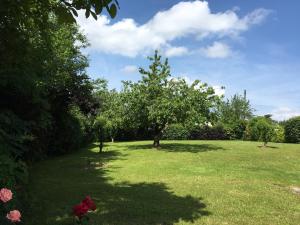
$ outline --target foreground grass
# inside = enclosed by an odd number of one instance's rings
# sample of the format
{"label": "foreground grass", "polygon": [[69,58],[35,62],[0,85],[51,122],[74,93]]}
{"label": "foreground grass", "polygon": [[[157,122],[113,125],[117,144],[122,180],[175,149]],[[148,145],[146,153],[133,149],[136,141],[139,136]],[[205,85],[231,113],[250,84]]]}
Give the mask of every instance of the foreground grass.
{"label": "foreground grass", "polygon": [[300,196],[292,193],[291,187],[300,185],[300,145],[282,144],[271,144],[272,148],[258,149],[258,143],[252,142],[228,141],[164,141],[161,150],[151,149],[150,141],[109,144],[103,154],[95,153],[99,150],[95,145],[74,154],[45,161],[38,164],[32,169],[29,189],[32,197],[31,215],[31,221],[24,223],[30,225],[65,225],[72,224],[70,213],[72,205],[76,204],[86,195],[91,195],[96,201],[98,208],[96,213],[91,214],[93,224],[98,225],[103,224],[120,225],[134,224],[138,225],[147,224],[206,224],[219,225],[223,224],[252,225],[300,225]]}

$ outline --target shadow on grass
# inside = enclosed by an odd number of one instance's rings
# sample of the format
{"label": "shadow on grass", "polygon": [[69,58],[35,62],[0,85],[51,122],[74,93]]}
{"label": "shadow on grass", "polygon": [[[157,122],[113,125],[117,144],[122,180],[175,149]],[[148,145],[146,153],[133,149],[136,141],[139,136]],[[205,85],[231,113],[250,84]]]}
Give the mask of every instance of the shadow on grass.
{"label": "shadow on grass", "polygon": [[201,202],[201,199],[197,199],[190,196],[178,196],[169,191],[167,187],[162,183],[140,183],[134,184],[126,183],[122,183],[109,187],[110,191],[100,199],[96,199],[99,206],[99,215],[95,216],[94,220],[104,224],[120,224],[124,225],[131,224],[171,224],[181,221],[179,220],[192,222],[199,217],[211,214],[205,210],[206,205]]}
{"label": "shadow on grass", "polygon": [[269,149],[267,148],[272,149],[277,149],[280,147],[273,146],[269,146],[259,145],[258,147],[262,149]]}
{"label": "shadow on grass", "polygon": [[32,202],[31,214],[32,220],[25,224],[36,225],[36,224],[51,225],[72,225],[73,221],[70,214],[72,206],[79,203],[86,195],[90,195],[94,200],[98,208],[96,212],[91,214],[91,225],[109,224],[116,225],[140,225],[145,224],[154,225],[163,224],[168,225],[181,221],[192,222],[200,217],[210,215],[201,199],[195,198],[191,196],[179,196],[175,194],[163,183],[114,183],[108,173],[119,169],[108,163],[115,159],[119,160],[126,156],[117,151],[106,151],[101,154],[89,151],[84,151],[76,157],[71,155],[61,160],[51,161],[51,168],[44,168],[43,171],[36,172],[37,175],[41,172],[40,176],[35,176],[35,182],[30,188],[34,195]]}
{"label": "shadow on grass", "polygon": [[[167,144],[162,143],[160,148],[158,150],[162,151],[173,152],[189,152],[194,153],[212,151],[221,150],[225,150],[225,149],[219,146],[211,144],[193,144],[173,143],[165,143]],[[150,144],[144,144],[140,145],[139,144],[135,145],[129,145],[126,147],[130,150],[134,150],[151,149],[156,149]]]}

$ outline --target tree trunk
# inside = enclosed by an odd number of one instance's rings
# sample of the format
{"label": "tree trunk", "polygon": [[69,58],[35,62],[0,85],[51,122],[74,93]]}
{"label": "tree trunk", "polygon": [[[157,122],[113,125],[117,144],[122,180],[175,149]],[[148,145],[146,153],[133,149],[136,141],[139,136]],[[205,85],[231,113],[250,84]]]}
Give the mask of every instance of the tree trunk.
{"label": "tree trunk", "polygon": [[158,148],[160,147],[160,140],[159,135],[155,135],[154,138],[153,147]]}
{"label": "tree trunk", "polygon": [[103,145],[104,137],[103,130],[104,129],[100,128],[99,133],[99,153],[102,153],[103,146],[104,144]]}
{"label": "tree trunk", "polygon": [[263,146],[266,147],[267,147],[267,141],[266,143],[265,141]]}
{"label": "tree trunk", "polygon": [[99,153],[102,153],[103,145],[103,140],[100,140],[99,149]]}
{"label": "tree trunk", "polygon": [[111,142],[114,143],[114,139],[115,138],[111,137]]}

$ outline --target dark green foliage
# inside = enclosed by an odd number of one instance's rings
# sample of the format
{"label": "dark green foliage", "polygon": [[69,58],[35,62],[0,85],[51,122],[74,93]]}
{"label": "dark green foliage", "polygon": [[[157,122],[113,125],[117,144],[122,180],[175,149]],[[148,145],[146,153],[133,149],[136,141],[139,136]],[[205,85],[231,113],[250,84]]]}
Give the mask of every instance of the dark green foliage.
{"label": "dark green foliage", "polygon": [[90,0],[86,1],[80,0],[71,0],[73,1],[65,0],[60,0],[57,5],[54,6],[54,10],[61,20],[62,21],[71,23],[72,22],[76,22],[73,16],[78,17],[77,10],[85,10],[85,15],[87,19],[90,15],[97,20],[97,16],[100,15],[103,9],[106,9],[109,15],[113,18],[115,17],[117,13],[117,9],[119,8],[119,4],[117,0]]}
{"label": "dark green foliage", "polygon": [[[23,210],[20,199],[23,198],[27,180],[27,168],[25,162],[29,164],[33,161],[45,158],[49,155],[55,155],[74,151],[84,144],[91,140],[93,132],[90,117],[95,114],[97,104],[92,94],[92,85],[86,73],[88,62],[87,57],[81,53],[81,49],[87,46],[86,38],[79,33],[73,15],[77,16],[77,10],[83,9],[87,11],[87,16],[91,15],[96,19],[104,7],[112,17],[116,16],[118,1],[75,0],[71,1],[29,0],[16,1],[6,0],[0,0],[0,124],[0,188],[5,187],[12,189],[14,194],[13,204],[15,209]],[[5,224],[9,220],[2,221],[1,215],[0,224]],[[22,216],[22,220],[26,225],[26,218]]]}
{"label": "dark green foliage", "polygon": [[168,126],[167,127],[163,133],[163,139],[170,140],[184,140],[188,139],[189,135],[189,132],[183,125],[179,124],[172,124]]}
{"label": "dark green foliage", "polygon": [[8,188],[8,189],[12,190],[13,194],[13,199],[8,202],[4,204],[0,201],[0,225],[8,225],[12,223],[7,220],[5,216],[8,211],[7,209],[13,210],[14,209],[23,209],[26,202],[24,200],[26,196],[25,188],[28,183],[28,170],[26,164],[20,160],[17,160],[9,155],[7,152],[3,151],[2,147],[0,142],[0,148],[1,146],[0,153],[0,189],[4,187]]}
{"label": "dark green foliage", "polygon": [[193,140],[225,140],[230,139],[231,135],[231,131],[230,130],[225,128],[222,124],[218,124],[214,126],[209,126],[207,125],[194,127],[190,129],[190,136],[189,138]]}
{"label": "dark green foliage", "polygon": [[57,154],[65,153],[73,151],[79,149],[83,142],[84,133],[79,120],[76,116],[70,112],[67,112],[60,114],[60,116],[56,118],[56,120],[54,124],[53,125],[53,135],[51,138],[51,143],[49,146],[48,154],[52,155]]}
{"label": "dark green foliage", "polygon": [[286,142],[291,143],[300,143],[300,116],[292,118],[285,122],[284,131],[285,129],[285,138]]}

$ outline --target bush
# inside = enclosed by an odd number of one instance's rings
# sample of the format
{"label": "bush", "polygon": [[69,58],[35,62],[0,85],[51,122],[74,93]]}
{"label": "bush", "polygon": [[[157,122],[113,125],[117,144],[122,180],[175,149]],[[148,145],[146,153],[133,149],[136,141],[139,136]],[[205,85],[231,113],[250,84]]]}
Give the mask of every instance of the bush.
{"label": "bush", "polygon": [[231,134],[231,130],[229,128],[225,128],[222,124],[218,124],[214,126],[202,126],[196,127],[191,129],[190,134],[190,139],[197,140],[226,140],[230,139]]}
{"label": "bush", "polygon": [[276,135],[274,131],[274,125],[272,120],[266,117],[259,116],[254,118],[250,121],[246,130],[246,139],[254,141],[263,141],[265,145],[275,137]]}
{"label": "bush", "polygon": [[69,112],[64,112],[58,117],[57,117],[53,127],[53,135],[51,139],[51,145],[49,146],[48,155],[55,155],[62,154],[78,150],[85,142],[85,134],[84,121],[80,121],[80,116],[77,111],[72,110]]}
{"label": "bush", "polygon": [[230,127],[232,128],[228,128],[228,131],[230,131],[230,139],[243,139],[247,125],[247,121],[241,120],[235,123],[235,124]]}
{"label": "bush", "polygon": [[292,118],[287,121],[286,121],[284,129],[285,131],[285,141],[289,143],[300,143],[300,116]]}
{"label": "bush", "polygon": [[[16,161],[10,156],[6,153],[0,149],[0,172],[1,170],[0,179],[0,189],[4,187],[10,189],[14,192],[13,200],[5,204],[10,206],[11,209],[19,209],[24,210],[26,201],[23,200],[27,198],[24,186],[25,187],[28,181],[28,172],[26,164],[20,160]],[[0,225],[13,224],[2,215],[6,215],[7,211],[2,207],[2,202],[0,201]]]}
{"label": "bush", "polygon": [[166,129],[163,135],[163,139],[170,140],[184,140],[188,139],[189,135],[189,133],[187,129],[181,124],[170,124]]}

